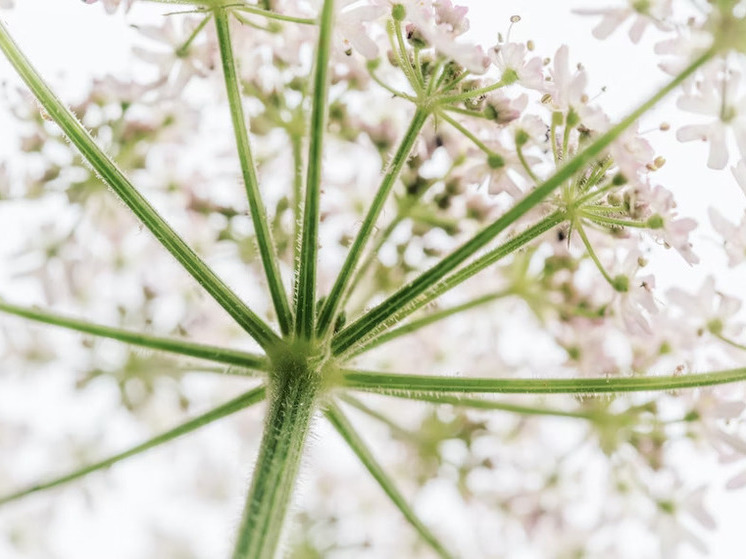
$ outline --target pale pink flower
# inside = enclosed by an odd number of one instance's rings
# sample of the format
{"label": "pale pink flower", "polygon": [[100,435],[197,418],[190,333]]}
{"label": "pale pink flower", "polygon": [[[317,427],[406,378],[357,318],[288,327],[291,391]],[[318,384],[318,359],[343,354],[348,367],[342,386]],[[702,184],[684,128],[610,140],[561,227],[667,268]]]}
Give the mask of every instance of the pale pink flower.
{"label": "pale pink flower", "polygon": [[647,27],[652,24],[660,30],[669,30],[670,26],[663,20],[671,15],[671,0],[655,0],[642,2],[631,0],[627,0],[626,6],[588,9],[576,9],[572,11],[578,14],[594,16],[602,16],[601,20],[593,30],[593,35],[599,39],[606,39],[621,25],[628,19],[633,18],[633,23],[629,30],[629,36],[633,43],[638,43]]}
{"label": "pale pink flower", "polygon": [[688,525],[691,520],[695,521],[699,526],[708,530],[713,530],[717,527],[714,519],[704,506],[704,498],[706,494],[706,487],[702,486],[688,493],[677,491],[678,495],[666,495],[660,502],[667,505],[662,514],[657,515],[653,529],[660,539],[661,559],[674,559],[679,556],[678,549],[685,542],[702,553],[707,554],[707,547],[701,539]]}
{"label": "pale pink flower", "polygon": [[143,35],[160,44],[162,49],[154,51],[135,46],[132,51],[140,58],[157,66],[161,77],[157,83],[167,86],[166,93],[172,95],[178,95],[194,75],[205,77],[214,66],[214,56],[216,49],[214,42],[192,42],[186,51],[182,51],[183,46],[200,21],[193,19],[182,19],[180,28],[177,28],[172,18],[166,18],[161,26],[145,25],[136,27]]}
{"label": "pale pink flower", "polygon": [[[680,32],[676,37],[656,43],[654,50],[656,54],[671,57],[659,63],[659,67],[668,74],[674,76],[679,74],[698,56],[712,45],[713,35],[700,29],[687,26],[682,29],[676,30]],[[689,91],[694,85],[696,80],[694,76],[685,80],[682,85],[685,91]],[[716,59],[705,66],[713,66],[721,64],[720,60]]]}
{"label": "pale pink flower", "polygon": [[360,5],[358,0],[345,0],[338,4],[338,13],[336,17],[334,29],[335,35],[335,44],[341,45],[344,53],[350,55],[354,49],[368,60],[374,59],[378,56],[379,50],[378,45],[371,37],[368,30],[369,25],[378,21],[385,14],[386,10],[384,6],[367,4]]}
{"label": "pale pink flower", "polygon": [[650,144],[638,133],[639,125],[636,123],[624,131],[619,136],[611,145],[609,150],[614,161],[623,175],[630,180],[636,178],[641,171],[654,159],[655,153]]}
{"label": "pale pink flower", "polygon": [[470,44],[456,41],[456,37],[469,27],[467,23],[457,24],[451,10],[446,12],[450,15],[444,19],[439,11],[416,6],[411,2],[406,5],[406,19],[411,22],[407,27],[407,33],[418,32],[428,45],[448,58],[453,60],[471,72],[477,74],[484,73],[491,63],[481,47]]}
{"label": "pale pink flower", "polygon": [[684,141],[700,140],[709,142],[709,150],[708,167],[715,169],[724,169],[728,162],[729,156],[726,139],[728,129],[732,131],[742,157],[746,157],[746,96],[740,95],[738,89],[740,74],[730,73],[724,77],[713,72],[709,72],[704,79],[696,84],[696,93],[686,94],[679,98],[677,105],[683,110],[716,118],[710,122],[703,124],[693,124],[682,127],[677,132],[677,139]]}
{"label": "pale pink flower", "polygon": [[584,69],[578,67],[575,71],[571,71],[569,60],[569,50],[567,45],[563,45],[556,52],[553,65],[550,71],[551,81],[547,83],[547,90],[550,94],[553,107],[566,114],[572,110],[580,117],[582,123],[593,130],[602,131],[608,128],[609,124],[608,118],[600,109],[588,106],[589,99],[585,91],[587,84],[587,75]]}
{"label": "pale pink flower", "polygon": [[[516,199],[522,197],[524,193],[521,185],[525,185],[528,179],[527,174],[516,154],[513,150],[506,150],[498,142],[487,142],[488,147],[493,150],[496,156],[488,156],[480,152],[475,152],[471,159],[476,162],[463,171],[465,180],[480,185],[486,182],[488,194],[497,194],[505,192]],[[535,162],[537,158],[527,157],[530,163]]]}
{"label": "pale pink flower", "polygon": [[709,217],[714,229],[723,237],[723,242],[726,253],[729,259],[729,267],[737,266],[746,260],[746,212],[739,225],[733,224],[722,216],[722,214],[714,208],[709,208]]}
{"label": "pale pink flower", "polygon": [[[108,14],[114,13],[122,2],[122,0],[101,0]],[[134,1],[135,0],[124,0],[125,11],[129,11]],[[99,0],[83,0],[84,3],[89,4],[97,3]]]}
{"label": "pale pink flower", "polygon": [[653,275],[638,275],[643,261],[641,253],[636,250],[632,250],[627,255],[621,265],[616,271],[619,276],[625,276],[628,280],[628,287],[626,291],[616,291],[612,303],[621,319],[625,329],[632,335],[646,335],[652,333],[649,317],[658,313],[658,309],[653,294],[655,286],[655,279]]}
{"label": "pale pink flower", "polygon": [[688,325],[699,335],[710,329],[720,331],[729,327],[734,329],[735,325],[730,324],[741,307],[741,301],[717,291],[715,287],[715,281],[712,276],[708,276],[697,294],[691,294],[679,288],[672,288],[667,293],[667,297],[670,302],[681,310],[681,327]]}
{"label": "pale pink flower", "polygon": [[518,82],[525,87],[538,90],[543,91],[545,87],[545,82],[543,70],[543,64],[540,57],[534,57],[527,60],[528,49],[524,44],[516,43],[499,44],[489,50],[489,55],[492,62],[504,75],[506,71],[514,71],[518,78]]}
{"label": "pale pink flower", "polygon": [[662,227],[651,230],[650,234],[662,241],[665,246],[674,248],[690,265],[697,264],[699,259],[692,249],[692,245],[689,239],[689,235],[697,226],[696,220],[689,218],[679,218],[675,210],[677,206],[672,193],[658,184],[655,188],[648,190],[647,200],[651,213],[663,219]]}

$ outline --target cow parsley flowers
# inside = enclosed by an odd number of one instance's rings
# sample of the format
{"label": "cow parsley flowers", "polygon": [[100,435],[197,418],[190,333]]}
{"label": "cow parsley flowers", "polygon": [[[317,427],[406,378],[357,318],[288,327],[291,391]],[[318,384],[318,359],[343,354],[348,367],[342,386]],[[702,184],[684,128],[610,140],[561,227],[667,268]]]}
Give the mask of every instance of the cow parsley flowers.
{"label": "cow parsley flowers", "polygon": [[[15,30],[0,22],[0,49],[21,80],[5,89],[5,104],[18,132],[13,155],[0,165],[0,352],[7,370],[0,378],[0,455],[10,457],[0,463],[0,556],[210,557],[233,548],[233,559],[292,557],[676,556],[686,546],[705,553],[715,523],[707,483],[735,490],[744,486],[746,343],[742,302],[718,272],[693,289],[686,275],[711,264],[714,246],[724,267],[738,274],[746,261],[746,219],[712,208],[708,225],[689,215],[693,186],[673,177],[657,132],[675,128],[678,141],[707,143],[703,163],[724,179],[705,188],[713,199],[732,180],[746,192],[746,91],[742,77],[746,23],[739,2],[619,1],[575,10],[595,25],[590,33],[602,40],[626,27],[631,41],[660,55],[661,83],[620,119],[607,111],[572,40],[540,48],[498,28],[532,23],[494,3],[495,32],[483,46],[470,34],[469,9],[450,0],[83,0],[133,30],[132,75],[97,75],[76,99],[60,98],[13,40]],[[235,413],[208,437],[184,442],[184,454],[156,454],[138,479],[125,477],[125,460]],[[81,489],[97,523],[113,516],[113,537],[101,544],[88,537],[99,526],[78,511]],[[647,116],[668,99],[679,121],[650,126]],[[721,476],[700,480],[682,455],[706,460]],[[123,507],[125,494],[139,513],[98,514]],[[35,492],[27,510],[15,505]]]}

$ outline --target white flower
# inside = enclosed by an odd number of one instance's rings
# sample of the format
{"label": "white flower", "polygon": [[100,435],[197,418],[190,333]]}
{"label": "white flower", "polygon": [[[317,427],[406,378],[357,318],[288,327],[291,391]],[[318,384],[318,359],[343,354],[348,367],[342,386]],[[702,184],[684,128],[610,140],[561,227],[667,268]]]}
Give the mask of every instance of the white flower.
{"label": "white flower", "polygon": [[630,18],[635,18],[629,30],[629,36],[633,43],[638,43],[647,27],[652,24],[661,30],[671,29],[663,20],[671,15],[671,0],[650,0],[642,2],[633,0],[628,0],[626,6],[588,9],[577,9],[572,12],[583,15],[602,16],[601,20],[592,32],[597,39],[605,39],[609,36],[623,23]]}
{"label": "white flower", "polygon": [[[411,22],[407,27],[408,33],[418,32],[428,45],[448,58],[453,60],[471,72],[477,74],[483,74],[489,66],[490,62],[488,57],[480,47],[465,43],[457,42],[456,37],[469,27],[464,18],[466,10],[453,8],[448,1],[447,10],[444,3],[436,3],[434,8],[426,9],[411,2],[406,5],[406,19]],[[458,22],[459,17],[465,21]]]}
{"label": "white flower", "polygon": [[679,288],[672,288],[667,293],[668,300],[682,311],[681,327],[690,326],[700,335],[707,331],[721,333],[728,325],[731,329],[735,327],[729,323],[740,309],[742,301],[719,292],[715,288],[715,282],[713,276],[708,276],[697,294],[690,294]]}
{"label": "white flower", "polygon": [[616,308],[626,330],[631,334],[636,335],[651,334],[652,330],[648,316],[658,314],[658,309],[653,296],[653,290],[655,286],[655,279],[653,275],[638,276],[643,261],[641,253],[635,249],[628,253],[618,270],[618,274],[627,278],[627,289],[621,291],[617,290],[613,303]]}
{"label": "white flower", "polygon": [[157,83],[167,86],[167,94],[178,95],[194,75],[206,76],[214,65],[213,56],[216,46],[211,42],[192,42],[186,50],[183,46],[200,21],[193,19],[184,19],[178,30],[172,18],[166,18],[162,26],[155,26],[149,25],[137,26],[138,31],[150,39],[166,47],[165,50],[152,51],[135,46],[132,51],[142,59],[157,66],[161,77]]}
{"label": "white flower", "polygon": [[743,262],[746,258],[746,213],[738,227],[726,219],[714,208],[709,208],[709,216],[714,229],[723,237],[725,250],[729,260],[729,266],[733,267]]}
{"label": "white flower", "polygon": [[611,144],[610,149],[611,156],[621,172],[629,181],[633,179],[655,158],[655,152],[648,142],[638,132],[638,125],[636,122],[635,125],[628,128]]}
{"label": "white flower", "polygon": [[[122,2],[122,0],[102,0],[105,9],[109,14],[114,13]],[[129,11],[134,1],[135,0],[124,0],[125,11]],[[92,4],[98,2],[98,0],[83,0],[84,3],[88,4]],[[6,0],[0,0],[1,2]],[[10,0],[11,4],[13,0]]]}
{"label": "white flower", "polygon": [[366,26],[379,20],[386,11],[384,6],[365,4],[360,6],[358,0],[345,0],[339,4],[334,29],[336,37],[335,44],[341,44],[344,52],[348,55],[354,50],[358,52],[367,59],[375,59],[378,55],[379,49],[377,44],[369,35]]}
{"label": "white flower", "polygon": [[677,131],[677,139],[684,142],[695,140],[708,141],[710,146],[707,166],[714,169],[724,169],[728,162],[729,156],[726,140],[727,130],[732,131],[742,157],[746,157],[746,96],[739,96],[738,88],[740,77],[737,73],[731,73],[724,77],[709,71],[703,80],[697,83],[696,94],[686,94],[679,98],[677,103],[680,109],[717,118],[706,124],[695,124],[684,126]]}
{"label": "white flower", "polygon": [[582,123],[593,130],[602,131],[608,128],[609,120],[600,109],[589,107],[587,103],[589,99],[585,92],[587,84],[587,75],[584,69],[578,67],[573,73],[570,69],[569,58],[569,50],[567,45],[562,45],[556,53],[550,74],[552,79],[547,85],[547,89],[551,96],[552,105],[558,110],[566,114],[573,110],[580,118]]}
{"label": "white flower", "polygon": [[545,87],[545,83],[542,60],[538,57],[534,57],[526,61],[528,50],[524,44],[514,43],[505,43],[497,45],[490,50],[489,55],[495,66],[500,70],[503,75],[508,71],[513,71],[516,75],[519,83],[525,87],[543,91]]}
{"label": "white flower", "polygon": [[661,242],[668,248],[674,248],[690,264],[695,264],[699,262],[699,258],[693,251],[689,235],[697,226],[696,221],[690,218],[680,218],[676,210],[677,206],[672,193],[660,185],[652,189],[648,183],[639,182],[625,191],[625,195],[630,201],[629,205],[635,219],[648,219],[648,233],[655,239]]}

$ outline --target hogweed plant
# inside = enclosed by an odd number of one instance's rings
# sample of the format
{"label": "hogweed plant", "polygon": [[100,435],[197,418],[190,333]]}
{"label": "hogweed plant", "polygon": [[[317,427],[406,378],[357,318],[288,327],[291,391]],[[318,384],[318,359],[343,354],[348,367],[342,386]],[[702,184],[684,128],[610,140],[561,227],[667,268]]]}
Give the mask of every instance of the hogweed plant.
{"label": "hogweed plant", "polygon": [[[4,318],[5,375],[49,369],[77,346],[77,390],[116,385],[124,408],[146,422],[164,393],[175,395],[186,410],[191,398],[183,383],[194,375],[222,374],[230,389],[245,382],[249,390],[159,435],[106,457],[91,447],[58,461],[76,463],[70,470],[45,462],[36,481],[6,445],[0,470],[2,514],[12,520],[15,502],[43,492],[51,504],[60,488],[225,417],[266,401],[263,432],[245,504],[234,534],[224,531],[234,559],[373,556],[510,557],[527,551],[533,557],[640,557],[630,543],[637,536],[673,556],[684,542],[704,551],[700,529],[715,525],[703,504],[704,488],[687,486],[678,450],[683,446],[738,465],[728,487],[746,484],[743,426],[746,341],[738,314],[740,299],[722,293],[710,277],[697,294],[677,288],[661,294],[647,265],[662,250],[675,249],[689,265],[699,261],[689,238],[697,223],[678,214],[673,194],[655,181],[663,162],[637,125],[662,99],[678,95],[679,108],[707,116],[705,123],[682,126],[676,137],[709,142],[708,166],[722,170],[731,163],[734,177],[746,192],[746,162],[733,155],[732,142],[746,159],[746,99],[740,77],[746,43],[746,6],[736,0],[620,2],[618,6],[577,11],[600,18],[592,33],[603,39],[631,19],[630,37],[637,42],[650,25],[666,38],[656,46],[668,81],[614,123],[587,92],[587,76],[564,45],[546,59],[529,43],[511,42],[509,27],[520,21],[495,4],[496,24],[506,23],[497,43],[482,50],[464,40],[467,10],[446,0],[102,0],[107,12],[136,16],[148,3],[164,5],[156,24],[132,26],[143,36],[133,54],[150,67],[150,79],[97,78],[81,101],[70,105],[53,91],[0,22],[1,50],[31,92],[7,89],[5,96],[20,126],[22,155],[0,166],[0,191],[5,209],[42,212],[41,224],[26,223],[26,245],[5,264],[46,302],[42,306],[23,304],[4,291],[0,312],[83,334],[56,348],[47,329],[31,330]],[[419,539],[397,534],[388,551],[371,516],[353,532],[345,517],[363,490],[329,482],[325,499],[313,506],[293,499],[304,456],[324,421],[336,431]],[[412,500],[435,480],[447,480],[474,532],[457,539]],[[712,222],[733,268],[746,260],[746,228],[711,210]],[[59,556],[42,545],[44,527],[25,534],[11,522],[2,537],[24,557]],[[352,413],[380,422],[399,455],[375,447],[347,416]],[[543,362],[502,357],[498,347],[522,333]],[[151,551],[157,557],[204,557],[184,546]],[[234,320],[231,328],[198,298],[205,292]],[[162,248],[200,285],[184,280]]]}

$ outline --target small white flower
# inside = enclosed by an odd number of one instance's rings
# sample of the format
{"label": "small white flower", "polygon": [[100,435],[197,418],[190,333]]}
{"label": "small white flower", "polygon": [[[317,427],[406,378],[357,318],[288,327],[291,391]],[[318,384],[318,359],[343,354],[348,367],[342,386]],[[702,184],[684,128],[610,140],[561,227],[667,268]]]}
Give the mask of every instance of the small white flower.
{"label": "small white flower", "polygon": [[378,45],[370,36],[366,26],[376,22],[387,12],[383,5],[373,5],[369,4],[359,5],[358,0],[345,0],[338,5],[338,12],[335,23],[334,29],[336,37],[335,44],[341,44],[345,54],[350,55],[353,49],[367,59],[374,59],[378,56],[379,50]]}
{"label": "small white flower", "polygon": [[684,142],[695,140],[709,141],[708,167],[715,169],[724,169],[728,162],[729,156],[726,140],[728,130],[732,131],[742,157],[746,157],[746,96],[739,94],[738,88],[740,77],[737,73],[731,73],[724,77],[709,71],[704,80],[697,83],[696,93],[686,94],[679,98],[677,105],[683,110],[717,118],[708,123],[687,125],[677,130],[677,139]]}
{"label": "small white flower", "polygon": [[551,80],[547,85],[547,89],[551,96],[552,104],[556,110],[566,113],[573,111],[578,115],[584,125],[593,130],[602,131],[608,128],[609,124],[608,117],[599,109],[588,106],[588,97],[585,91],[587,84],[587,75],[584,69],[578,67],[575,71],[571,71],[569,60],[569,50],[567,45],[563,45],[556,52],[553,65],[550,70]]}
{"label": "small white flower", "polygon": [[667,30],[671,28],[663,21],[671,15],[671,0],[652,0],[642,1],[628,0],[626,6],[588,9],[579,9],[573,10],[576,14],[595,16],[602,16],[601,20],[592,32],[597,39],[606,39],[621,25],[629,18],[633,18],[633,23],[629,30],[629,36],[633,43],[638,43],[647,27],[651,24],[661,30]]}
{"label": "small white flower", "polygon": [[725,250],[729,260],[729,267],[737,266],[746,260],[746,214],[739,225],[737,226],[726,219],[714,208],[709,208],[709,216],[714,229],[723,237]]}
{"label": "small white flower", "polygon": [[497,45],[491,49],[489,55],[494,65],[504,74],[508,71],[514,71],[518,78],[518,82],[525,87],[538,90],[543,91],[545,87],[545,83],[542,60],[538,57],[534,57],[526,61],[528,50],[524,44],[514,43],[505,43]]}
{"label": "small white flower", "polygon": [[133,48],[133,52],[142,59],[157,66],[161,77],[158,83],[166,86],[167,94],[178,95],[194,75],[206,76],[214,64],[213,55],[215,51],[215,45],[210,42],[192,42],[186,50],[182,49],[187,39],[199,23],[196,19],[183,19],[181,27],[177,28],[172,18],[167,18],[161,26],[146,25],[137,26],[137,30],[150,39],[160,44],[165,50],[152,51],[137,46]]}
{"label": "small white flower", "polygon": [[[114,13],[122,2],[122,0],[102,0],[105,9],[109,14]],[[134,1],[135,0],[124,0],[125,11],[129,11]],[[100,0],[83,0],[84,3],[89,4],[97,3]],[[1,2],[6,0],[0,0]],[[14,0],[10,0],[11,3]]]}

